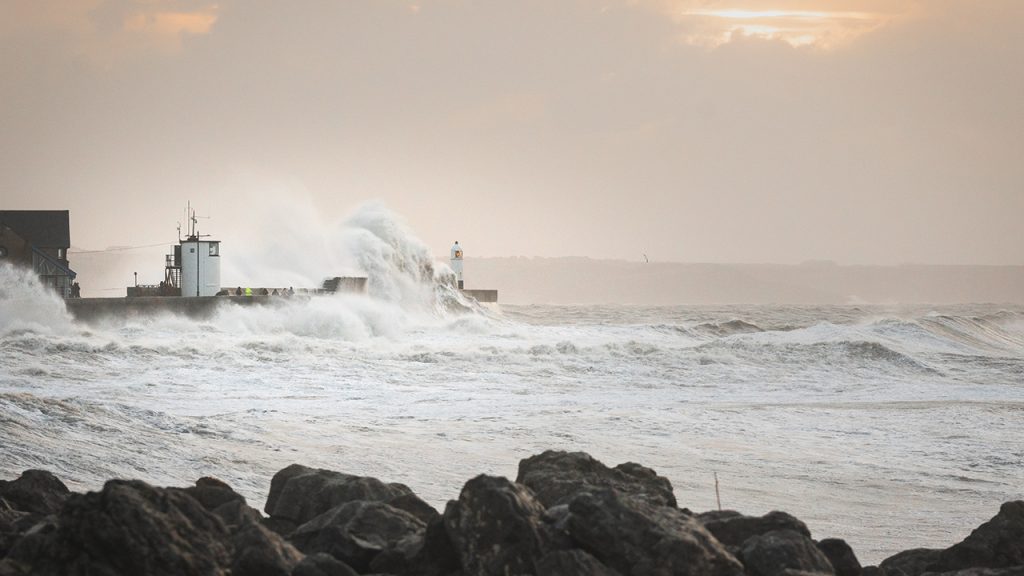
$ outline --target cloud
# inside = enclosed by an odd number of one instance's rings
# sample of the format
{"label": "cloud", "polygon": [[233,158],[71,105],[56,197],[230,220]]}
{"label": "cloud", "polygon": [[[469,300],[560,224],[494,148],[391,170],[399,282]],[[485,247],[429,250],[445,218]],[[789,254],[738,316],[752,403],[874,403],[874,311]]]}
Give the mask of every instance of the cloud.
{"label": "cloud", "polygon": [[210,34],[218,18],[220,10],[217,4],[202,4],[189,0],[46,0],[38,2],[17,3],[8,17],[0,25],[0,39],[16,38],[51,41],[68,47],[70,52],[91,63],[103,67],[153,53],[174,54],[181,50],[186,37]]}
{"label": "cloud", "polygon": [[214,5],[187,12],[140,10],[127,14],[124,19],[124,30],[129,33],[147,36],[165,45],[170,45],[180,49],[181,38],[185,35],[197,35],[208,34],[217,20],[218,7]]}
{"label": "cloud", "polygon": [[913,12],[915,3],[904,0],[892,0],[885,3],[869,0],[843,0],[824,3],[805,0],[750,0],[727,2],[700,0],[654,0],[653,5],[673,20],[680,28],[679,38],[687,44],[716,47],[733,41],[750,38],[781,41],[795,47],[808,46],[823,49],[832,49],[842,46],[899,18],[905,17]]}

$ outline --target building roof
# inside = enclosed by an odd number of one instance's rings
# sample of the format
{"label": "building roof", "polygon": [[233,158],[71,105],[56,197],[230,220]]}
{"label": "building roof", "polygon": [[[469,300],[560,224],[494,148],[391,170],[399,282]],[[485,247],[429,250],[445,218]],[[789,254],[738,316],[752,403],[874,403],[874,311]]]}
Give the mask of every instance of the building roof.
{"label": "building roof", "polygon": [[43,248],[70,248],[69,210],[0,210],[0,223],[8,227],[31,244]]}

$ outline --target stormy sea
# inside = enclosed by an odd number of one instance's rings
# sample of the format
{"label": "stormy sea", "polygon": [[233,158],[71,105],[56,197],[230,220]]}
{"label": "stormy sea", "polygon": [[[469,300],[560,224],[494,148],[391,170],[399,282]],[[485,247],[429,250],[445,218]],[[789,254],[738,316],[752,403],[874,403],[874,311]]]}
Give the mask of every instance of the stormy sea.
{"label": "stormy sea", "polygon": [[452,289],[452,273],[402,227],[370,220],[359,227],[361,268],[369,277],[369,293],[278,300],[267,306],[222,305],[212,317],[198,319],[168,315],[79,323],[27,273],[0,265],[0,478],[12,479],[28,467],[51,470],[74,490],[98,489],[109,477],[137,478],[159,485],[189,485],[202,475],[220,477],[259,506],[274,473],[292,462],[402,482],[436,506],[457,496],[464,480],[482,472],[515,478],[518,460],[548,449],[584,450],[609,465],[634,460],[670,478],[680,505],[699,512],[716,508],[715,476],[722,507],[753,514],[785,509],[815,528],[815,535],[845,538],[867,564],[906,548],[947,546],[990,517],[999,504],[1024,495],[1024,307],[992,305],[928,306],[631,306],[477,305]]}

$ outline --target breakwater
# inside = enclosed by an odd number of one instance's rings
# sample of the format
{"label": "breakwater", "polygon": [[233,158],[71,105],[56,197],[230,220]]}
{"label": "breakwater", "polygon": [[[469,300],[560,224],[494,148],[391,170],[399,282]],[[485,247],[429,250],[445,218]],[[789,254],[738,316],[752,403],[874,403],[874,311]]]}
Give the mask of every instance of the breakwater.
{"label": "breakwater", "polygon": [[733,511],[695,512],[680,506],[668,479],[635,462],[608,467],[586,454],[549,451],[520,461],[516,480],[482,474],[467,481],[458,497],[439,512],[402,484],[294,464],[274,475],[262,514],[224,482],[206,477],[185,488],[159,488],[138,480],[110,480],[97,492],[73,494],[51,473],[34,469],[0,486],[0,575],[63,574],[329,575],[382,574],[427,576],[535,574],[539,576],[573,575],[842,576],[1019,576],[1024,573],[1024,501],[1008,502],[964,540],[943,549],[911,549],[899,553],[874,566],[862,567],[851,547],[840,538],[819,538],[799,519],[780,511],[752,517]]}

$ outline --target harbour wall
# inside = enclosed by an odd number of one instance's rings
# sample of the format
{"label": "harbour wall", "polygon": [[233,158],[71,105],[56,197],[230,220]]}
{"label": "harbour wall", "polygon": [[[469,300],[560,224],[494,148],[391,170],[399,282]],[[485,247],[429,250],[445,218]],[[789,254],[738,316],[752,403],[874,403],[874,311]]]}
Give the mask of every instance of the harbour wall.
{"label": "harbour wall", "polygon": [[88,322],[110,317],[122,319],[164,313],[181,314],[196,318],[210,317],[219,306],[229,303],[237,305],[265,305],[282,302],[283,296],[253,296],[165,297],[98,298],[66,299],[67,310],[78,320]]}

